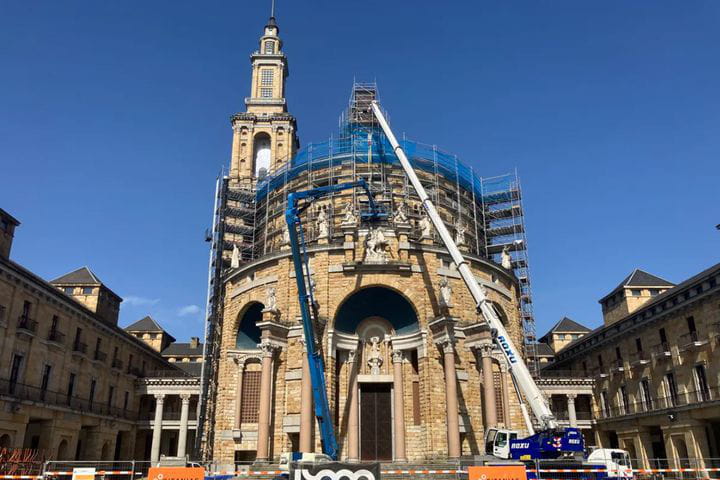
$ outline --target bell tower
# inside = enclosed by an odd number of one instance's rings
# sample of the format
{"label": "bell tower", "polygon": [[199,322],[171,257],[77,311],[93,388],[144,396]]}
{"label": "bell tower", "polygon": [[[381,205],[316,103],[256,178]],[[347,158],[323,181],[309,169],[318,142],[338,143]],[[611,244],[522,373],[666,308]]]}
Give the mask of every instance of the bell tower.
{"label": "bell tower", "polygon": [[246,112],[236,114],[232,117],[233,139],[230,176],[231,180],[241,183],[251,183],[278,169],[288,162],[299,146],[299,141],[296,134],[296,119],[288,113],[285,95],[285,84],[289,71],[287,59],[282,49],[283,44],[279,36],[279,29],[274,16],[270,16],[259,42],[259,49],[251,54],[252,74],[250,96],[245,98]]}

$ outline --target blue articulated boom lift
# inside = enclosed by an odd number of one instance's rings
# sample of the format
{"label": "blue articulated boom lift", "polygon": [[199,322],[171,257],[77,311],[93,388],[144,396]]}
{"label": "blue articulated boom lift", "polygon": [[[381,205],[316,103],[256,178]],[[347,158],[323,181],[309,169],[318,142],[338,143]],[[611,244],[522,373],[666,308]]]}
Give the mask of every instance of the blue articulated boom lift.
{"label": "blue articulated boom lift", "polygon": [[[338,446],[330,414],[325,379],[322,352],[317,343],[314,329],[318,319],[318,313],[313,295],[307,248],[300,215],[316,200],[334,193],[349,189],[362,188],[368,197],[369,210],[361,213],[361,219],[368,221],[376,221],[386,218],[387,214],[376,203],[368,185],[364,179],[354,182],[342,183],[289,194],[285,216],[289,232],[292,257],[294,265],[299,300],[313,395],[315,416],[319,426],[322,452],[332,460],[337,460]],[[299,460],[298,455],[293,453],[293,460]]]}

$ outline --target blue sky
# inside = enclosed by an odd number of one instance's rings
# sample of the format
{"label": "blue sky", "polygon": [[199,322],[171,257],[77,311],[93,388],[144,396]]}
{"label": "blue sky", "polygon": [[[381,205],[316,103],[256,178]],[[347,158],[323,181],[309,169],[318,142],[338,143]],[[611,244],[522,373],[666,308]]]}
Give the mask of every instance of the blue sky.
{"label": "blue sky", "polygon": [[[720,2],[713,1],[503,1],[481,2],[278,0],[277,15],[290,65],[288,108],[298,118],[301,142],[322,141],[335,131],[338,115],[346,104],[353,79],[376,80],[396,131],[455,153],[488,177],[518,168],[523,183],[538,330],[543,332],[564,314],[593,327],[600,323],[599,300],[636,266],[677,282],[718,261],[718,181],[720,173]],[[24,222],[17,234],[12,258],[49,280],[85,264],[126,300],[121,310],[122,326],[150,313],[180,340],[201,333],[207,259],[203,233],[210,222],[215,175],[229,160],[231,134],[228,116],[243,109],[243,99],[249,92],[249,58],[268,16],[269,1],[200,2],[176,1],[0,2],[0,206]]]}

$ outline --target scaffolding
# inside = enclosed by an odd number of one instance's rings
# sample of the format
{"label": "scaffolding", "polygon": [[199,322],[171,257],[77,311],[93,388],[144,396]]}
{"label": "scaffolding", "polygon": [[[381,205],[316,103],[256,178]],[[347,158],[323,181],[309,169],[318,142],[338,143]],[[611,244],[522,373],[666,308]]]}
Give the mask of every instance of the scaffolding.
{"label": "scaffolding", "polygon": [[[396,211],[399,204],[404,204],[416,238],[419,232],[418,223],[424,212],[400,165],[395,153],[371,112],[370,103],[377,98],[378,91],[375,83],[355,83],[345,112],[341,115],[339,135],[324,142],[307,144],[279,168],[256,180],[244,183],[221,174],[216,194],[211,243],[206,330],[206,349],[203,373],[203,399],[214,398],[219,335],[222,327],[222,277],[230,267],[234,249],[238,250],[239,264],[246,264],[282,248],[285,224],[284,212],[289,192],[364,179],[373,191],[376,202],[388,211]],[[400,143],[444,221],[453,229],[463,226],[469,239],[464,247],[470,253],[500,264],[503,249],[507,247],[511,256],[512,269],[518,281],[525,351],[531,373],[537,374],[535,349],[536,339],[522,194],[517,171],[497,177],[482,177],[455,155],[429,145],[403,138]],[[334,205],[350,203],[360,211],[364,208],[365,197],[351,190],[333,194],[307,211],[308,239],[313,240],[315,220],[322,208],[330,222],[330,237],[343,238],[340,228],[343,212],[334,210]],[[212,436],[210,423],[205,421],[197,442],[205,442],[203,454],[213,447],[206,440]],[[201,419],[212,418],[212,402],[200,402]],[[344,202],[333,201],[340,196]]]}

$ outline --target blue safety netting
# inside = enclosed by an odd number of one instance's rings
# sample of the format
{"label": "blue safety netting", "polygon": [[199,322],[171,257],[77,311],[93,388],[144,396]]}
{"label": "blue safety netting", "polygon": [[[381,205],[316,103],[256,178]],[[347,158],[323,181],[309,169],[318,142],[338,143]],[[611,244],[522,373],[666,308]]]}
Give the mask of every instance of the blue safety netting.
{"label": "blue safety netting", "polygon": [[[344,129],[345,137],[318,143],[311,143],[298,150],[290,162],[267,176],[258,182],[256,195],[258,200],[267,195],[269,191],[280,189],[287,183],[302,174],[338,166],[348,161],[363,163],[373,162],[399,166],[399,161],[389,142],[381,130],[349,126]],[[503,201],[510,201],[513,178],[509,175],[485,179],[475,174],[474,170],[454,155],[443,151],[433,146],[409,140],[401,140],[400,144],[414,168],[439,175],[468,191],[473,192],[478,200],[482,198],[492,203]],[[368,155],[368,141],[372,142],[371,154]]]}

